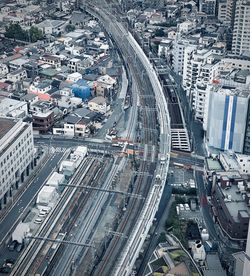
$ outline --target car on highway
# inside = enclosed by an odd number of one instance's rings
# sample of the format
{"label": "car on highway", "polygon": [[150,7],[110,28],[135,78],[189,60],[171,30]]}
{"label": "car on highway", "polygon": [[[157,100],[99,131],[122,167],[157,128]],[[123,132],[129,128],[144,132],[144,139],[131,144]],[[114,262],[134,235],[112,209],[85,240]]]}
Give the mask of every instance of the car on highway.
{"label": "car on highway", "polygon": [[9,245],[8,247],[10,251],[14,251],[16,248],[18,244],[19,243],[15,240],[13,240]]}
{"label": "car on highway", "polygon": [[36,218],[34,222],[36,224],[41,224],[43,221],[44,220],[40,218]]}

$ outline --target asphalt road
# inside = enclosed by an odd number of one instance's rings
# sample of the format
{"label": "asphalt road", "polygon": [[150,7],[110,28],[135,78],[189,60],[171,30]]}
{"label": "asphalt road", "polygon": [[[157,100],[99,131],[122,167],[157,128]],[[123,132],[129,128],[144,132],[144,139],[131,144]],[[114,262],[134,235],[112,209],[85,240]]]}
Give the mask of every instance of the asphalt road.
{"label": "asphalt road", "polygon": [[198,159],[194,157],[183,156],[173,157],[171,155],[171,163],[179,163],[185,165],[197,165],[201,167],[205,166],[204,165],[204,160]]}
{"label": "asphalt road", "polygon": [[57,165],[59,161],[63,155],[63,152],[59,152],[50,157],[50,158],[41,170],[38,175],[36,175],[32,183],[21,196],[19,200],[15,202],[12,208],[4,219],[1,221],[0,226],[1,231],[0,232],[0,264],[3,264],[4,259],[9,258],[17,258],[17,252],[10,252],[7,247],[5,243],[6,239],[6,235],[11,234],[17,224],[20,220],[28,211],[33,198],[39,190],[48,176]]}
{"label": "asphalt road", "polygon": [[198,193],[200,198],[200,205],[205,223],[208,231],[213,240],[217,240],[217,233],[215,227],[215,225],[211,216],[208,203],[207,201],[205,184],[203,178],[203,173],[198,171],[195,171],[194,173],[198,189]]}
{"label": "asphalt road", "polygon": [[100,130],[96,133],[95,137],[96,137],[100,138],[105,139],[105,137],[107,133],[108,129],[112,128],[114,124],[114,122],[118,123],[121,119],[124,114],[123,107],[122,109],[123,99],[117,99],[116,102],[115,107],[114,105],[113,111],[111,115],[108,119],[107,121]]}
{"label": "asphalt road", "polygon": [[67,148],[76,147],[82,145],[86,146],[91,149],[99,150],[112,151],[117,151],[117,147],[113,147],[110,141],[109,141],[94,139],[94,137],[92,142],[91,139],[87,140],[74,139],[57,137],[53,137],[52,139],[48,137],[37,137],[34,139],[35,145],[37,145],[46,146],[51,148],[52,147],[59,150],[60,152],[60,147],[62,151],[63,149],[61,148]]}

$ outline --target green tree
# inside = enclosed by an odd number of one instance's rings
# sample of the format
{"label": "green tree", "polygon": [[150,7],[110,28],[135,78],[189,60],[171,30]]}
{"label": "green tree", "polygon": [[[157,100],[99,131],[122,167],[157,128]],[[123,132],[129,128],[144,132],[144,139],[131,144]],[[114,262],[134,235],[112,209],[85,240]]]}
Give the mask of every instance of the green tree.
{"label": "green tree", "polygon": [[42,31],[38,29],[39,28],[33,26],[27,31],[23,29],[22,28],[19,24],[10,24],[10,25],[6,27],[5,37],[24,41],[35,42],[38,40],[43,38],[43,36]]}
{"label": "green tree", "polygon": [[28,33],[30,42],[35,42],[42,39],[43,38],[43,34],[41,30],[40,30],[36,27],[32,26],[29,30]]}
{"label": "green tree", "polygon": [[67,26],[66,24],[65,31],[67,32],[71,32],[75,30],[75,26],[70,24],[68,24]]}
{"label": "green tree", "polygon": [[5,35],[6,37],[20,40],[26,40],[27,38],[27,33],[23,30],[19,24],[10,24],[10,25],[6,27],[6,31]]}
{"label": "green tree", "polygon": [[155,36],[161,37],[165,35],[164,31],[161,27],[159,30],[158,28],[155,32]]}

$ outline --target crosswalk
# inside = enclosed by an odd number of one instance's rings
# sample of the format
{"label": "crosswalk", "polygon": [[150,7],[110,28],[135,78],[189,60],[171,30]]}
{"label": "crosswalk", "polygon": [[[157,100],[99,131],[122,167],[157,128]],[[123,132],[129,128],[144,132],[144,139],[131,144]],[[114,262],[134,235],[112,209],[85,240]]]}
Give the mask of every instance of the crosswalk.
{"label": "crosswalk", "polygon": [[68,149],[64,147],[53,147],[53,146],[49,148],[49,152],[50,154],[59,153],[63,153]]}

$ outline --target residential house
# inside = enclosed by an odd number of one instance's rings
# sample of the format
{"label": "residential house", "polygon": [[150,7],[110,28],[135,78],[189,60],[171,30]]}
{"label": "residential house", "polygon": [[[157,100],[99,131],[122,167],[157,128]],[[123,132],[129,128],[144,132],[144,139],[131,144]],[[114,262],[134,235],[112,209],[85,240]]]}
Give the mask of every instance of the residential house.
{"label": "residential house", "polygon": [[80,64],[81,59],[77,58],[73,58],[71,59],[70,59],[67,65],[68,69],[69,67],[70,72],[75,72],[79,71],[77,69],[79,62]]}
{"label": "residential house", "polygon": [[1,90],[8,91],[9,92],[13,90],[13,88],[12,84],[11,84],[7,82],[0,82],[0,92]]}
{"label": "residential house", "polygon": [[100,96],[94,98],[88,102],[88,106],[91,111],[97,112],[102,114],[106,114],[110,109],[110,105],[108,105],[106,99],[104,97]]}
{"label": "residential house", "polygon": [[37,95],[32,93],[29,93],[25,94],[25,95],[21,97],[21,101],[23,101],[27,103],[28,105],[28,109],[30,109],[30,105],[31,106],[37,102],[38,102],[39,99]]}
{"label": "residential house", "polygon": [[117,82],[116,79],[113,78],[108,75],[103,75],[105,76],[101,76],[96,80],[95,87],[96,96],[108,97],[113,90]]}
{"label": "residential house", "polygon": [[166,19],[161,13],[157,12],[157,13],[152,14],[149,19],[149,23],[152,24],[160,24],[165,22],[166,20]]}
{"label": "residential house", "polygon": [[21,81],[22,81],[27,78],[27,73],[25,69],[20,69],[13,71],[8,74],[7,75],[7,80],[8,80],[14,83]]}
{"label": "residential house", "polygon": [[82,118],[78,116],[70,115],[68,115],[64,120],[64,122],[54,127],[53,128],[53,134],[55,135],[59,135],[71,137],[84,137],[87,126],[89,122],[89,120]]}
{"label": "residential house", "polygon": [[156,10],[152,8],[148,8],[144,10],[143,14],[148,17],[150,17],[157,12],[156,11]]}
{"label": "residential house", "polygon": [[21,69],[23,68],[25,64],[29,63],[30,60],[27,58],[21,57],[16,59],[15,59],[8,62],[8,65],[10,69],[10,71],[15,70]]}
{"label": "residential house", "polygon": [[54,123],[54,114],[52,110],[47,110],[49,111],[37,112],[32,115],[33,123],[33,130],[36,131],[41,134],[46,133],[51,130]]}
{"label": "residential house", "polygon": [[7,73],[8,75],[9,70],[7,65],[2,63],[0,65],[0,77],[5,76]]}
{"label": "residential house", "polygon": [[27,103],[23,101],[20,101],[8,98],[1,98],[0,96],[0,116],[5,117],[21,118],[25,118],[28,114],[28,110]]}
{"label": "residential house", "polygon": [[55,68],[60,68],[61,66],[61,60],[59,56],[48,54],[44,54],[40,59],[42,63],[48,64],[54,67]]}
{"label": "residential house", "polygon": [[67,81],[71,83],[74,83],[82,79],[82,74],[78,73],[79,72],[76,72],[69,74],[67,78]]}
{"label": "residential house", "polygon": [[47,19],[40,23],[35,26],[42,31],[44,35],[49,34],[51,34],[58,35],[64,31],[66,24],[66,22],[65,21],[57,20],[51,20]]}
{"label": "residential house", "polygon": [[50,100],[50,95],[48,93],[52,88],[51,81],[45,80],[41,82],[34,82],[30,85],[29,90],[30,93],[33,93],[38,95],[39,99],[44,100]]}

